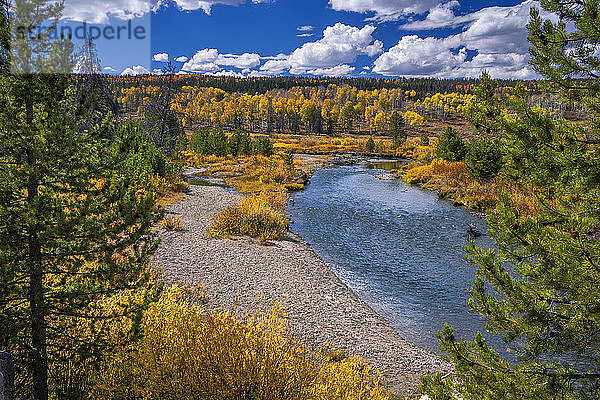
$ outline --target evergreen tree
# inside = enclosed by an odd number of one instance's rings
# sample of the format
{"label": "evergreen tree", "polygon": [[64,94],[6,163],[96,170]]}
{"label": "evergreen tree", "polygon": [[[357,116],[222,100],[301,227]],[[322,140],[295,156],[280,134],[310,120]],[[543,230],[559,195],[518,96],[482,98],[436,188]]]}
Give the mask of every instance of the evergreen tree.
{"label": "evergreen tree", "polygon": [[515,100],[510,103],[511,115],[494,116],[494,104],[481,110],[493,116],[490,126],[498,127],[507,143],[507,177],[536,196],[536,206],[529,211],[520,207],[508,195],[503,197],[496,213],[487,219],[490,225],[489,235],[495,240],[495,249],[485,250],[470,244],[467,249],[469,260],[478,266],[475,284],[471,291],[470,306],[486,318],[489,332],[500,335],[515,346],[517,361],[510,364],[488,346],[479,333],[473,341],[457,340],[451,327],[447,326],[438,334],[442,349],[455,366],[456,376],[444,378],[440,375],[423,378],[423,390],[435,399],[450,399],[456,396],[467,399],[595,399],[600,397],[600,379],[598,353],[600,345],[600,244],[600,81],[598,74],[598,27],[600,23],[599,2],[586,0],[576,3],[559,0],[542,1],[542,7],[559,15],[559,22],[543,21],[536,9],[532,10],[529,31],[533,67],[548,81],[548,88],[567,101],[581,100],[590,112],[584,124],[549,119],[541,110],[530,107],[526,90],[523,86],[514,91]]}
{"label": "evergreen tree", "polygon": [[375,141],[374,143],[373,137],[369,137],[365,144],[365,150],[370,153],[374,151],[376,146],[375,145]]}
{"label": "evergreen tree", "polygon": [[[111,115],[99,114],[83,96],[79,96],[72,76],[59,72],[72,70],[71,46],[64,37],[52,43],[44,35],[32,41],[25,34],[11,39],[11,60],[14,74],[0,78],[0,236],[0,349],[12,352],[17,363],[20,397],[46,400],[49,395],[49,364],[60,359],[78,360],[82,357],[97,356],[102,343],[94,338],[78,339],[72,326],[79,320],[93,321],[102,317],[94,305],[96,301],[123,289],[148,284],[147,262],[156,245],[155,237],[150,228],[157,218],[154,196],[150,188],[118,173],[125,154],[121,145],[111,144],[106,138],[113,125]],[[58,20],[62,5],[49,1],[15,1],[14,23],[27,27],[51,18]],[[91,119],[90,129],[83,129]]]}
{"label": "evergreen tree", "polygon": [[[83,45],[79,52],[75,56],[75,66],[74,71],[78,74],[77,79],[78,95],[84,98],[88,108],[93,109],[103,114],[110,112],[117,119],[119,112],[119,108],[114,94],[105,77],[100,74],[101,70],[101,63],[96,46],[91,38],[87,35]],[[91,129],[92,120],[88,120],[82,128],[85,129]],[[114,132],[107,132],[110,139],[114,134]]]}
{"label": "evergreen tree", "polygon": [[465,165],[471,176],[480,179],[486,180],[497,176],[502,168],[503,164],[503,155],[499,140],[495,140],[483,138],[473,138],[466,143],[467,150],[465,158]]}
{"label": "evergreen tree", "polygon": [[81,74],[99,74],[101,71],[101,61],[98,56],[97,48],[90,36],[86,35],[83,46],[77,54],[76,57],[76,61],[75,72]]}
{"label": "evergreen tree", "polygon": [[456,131],[448,126],[441,136],[436,147],[436,156],[445,160],[453,162],[462,161],[466,153],[466,146]]}
{"label": "evergreen tree", "polygon": [[406,134],[404,126],[404,119],[396,109],[391,114],[389,122],[390,132],[393,137],[395,148],[401,145],[405,142],[406,138]]}

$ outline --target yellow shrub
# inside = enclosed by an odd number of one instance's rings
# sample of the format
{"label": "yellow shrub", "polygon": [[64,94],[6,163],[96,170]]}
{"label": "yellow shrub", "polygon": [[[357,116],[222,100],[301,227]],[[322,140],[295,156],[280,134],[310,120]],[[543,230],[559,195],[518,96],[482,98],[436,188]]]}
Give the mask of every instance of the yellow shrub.
{"label": "yellow shrub", "polygon": [[362,360],[352,357],[334,363],[328,362],[322,354],[308,351],[306,347],[289,338],[279,308],[275,306],[269,314],[251,314],[242,319],[225,312],[205,313],[202,307],[188,302],[183,288],[175,287],[163,294],[160,301],[151,306],[142,323],[143,337],[135,346],[124,349],[105,364],[98,374],[92,397],[110,400],[144,399],[148,400],[245,399],[385,399],[389,397],[381,387],[376,376]]}
{"label": "yellow shrub", "polygon": [[246,235],[258,238],[262,241],[277,239],[281,237],[287,229],[289,224],[289,220],[286,214],[287,195],[280,192],[272,193],[262,192],[259,194],[244,198],[239,206],[230,207],[222,211],[213,222],[209,228],[208,233],[209,237],[217,237],[221,238],[236,235]]}

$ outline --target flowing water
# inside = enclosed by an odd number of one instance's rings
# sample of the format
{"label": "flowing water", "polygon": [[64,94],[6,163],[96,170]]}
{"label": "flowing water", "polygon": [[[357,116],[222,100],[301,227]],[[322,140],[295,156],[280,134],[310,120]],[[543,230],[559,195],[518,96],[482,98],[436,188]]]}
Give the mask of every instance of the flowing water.
{"label": "flowing water", "polygon": [[[373,308],[387,319],[404,338],[429,350],[437,351],[436,331],[440,330],[445,322],[450,322],[455,327],[457,335],[472,339],[475,332],[483,329],[483,323],[477,314],[470,312],[467,306],[468,290],[475,278],[475,267],[465,262],[463,248],[467,243],[467,231],[470,225],[483,234],[487,229],[486,221],[481,216],[442,200],[434,193],[411,187],[398,180],[382,180],[377,178],[383,171],[368,165],[353,166],[323,169],[315,173],[304,190],[293,195],[291,229],[301,235],[330,266],[342,281]],[[475,240],[484,248],[490,245],[490,239],[483,235]],[[493,339],[492,344],[500,345],[499,341]]]}

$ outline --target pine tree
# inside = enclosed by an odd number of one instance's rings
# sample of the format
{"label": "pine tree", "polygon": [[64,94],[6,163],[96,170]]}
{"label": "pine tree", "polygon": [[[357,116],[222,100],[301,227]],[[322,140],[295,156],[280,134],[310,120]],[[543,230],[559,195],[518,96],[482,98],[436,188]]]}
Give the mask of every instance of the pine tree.
{"label": "pine tree", "polygon": [[390,128],[390,132],[393,137],[394,141],[394,146],[397,147],[401,145],[405,142],[406,138],[406,133],[404,127],[404,119],[396,109],[391,113],[389,124]]}
{"label": "pine tree", "polygon": [[101,71],[101,60],[99,59],[97,49],[95,44],[90,36],[87,34],[84,43],[79,51],[76,56],[76,61],[75,72],[81,74],[99,74]]}
{"label": "pine tree", "polygon": [[435,150],[437,157],[451,162],[462,161],[466,153],[466,147],[463,141],[455,130],[450,127],[448,127],[441,136]]}
{"label": "pine tree", "polygon": [[547,80],[547,88],[563,101],[582,101],[590,112],[584,124],[549,119],[543,111],[530,107],[526,89],[522,85],[514,91],[515,100],[510,103],[510,115],[494,115],[494,103],[482,110],[493,116],[490,126],[499,127],[507,144],[506,177],[536,196],[535,208],[529,211],[519,206],[508,196],[504,195],[496,212],[487,219],[490,225],[489,235],[495,240],[495,249],[484,250],[472,244],[467,247],[469,260],[478,267],[476,280],[471,292],[470,306],[486,318],[488,331],[501,336],[516,348],[516,362],[510,364],[488,346],[480,333],[471,341],[457,340],[450,325],[438,334],[442,349],[455,366],[456,376],[444,378],[440,375],[423,378],[423,390],[434,399],[450,399],[454,396],[467,399],[595,399],[600,397],[600,379],[598,353],[600,346],[600,196],[600,122],[598,60],[600,15],[599,4],[596,0],[586,0],[576,3],[558,0],[542,1],[542,7],[559,15],[559,22],[543,21],[538,11],[532,10],[529,31],[533,67]]}
{"label": "pine tree", "polygon": [[[149,284],[147,262],[156,246],[155,236],[150,229],[158,215],[152,191],[142,182],[135,182],[118,172],[125,154],[126,143],[109,143],[107,132],[115,128],[111,115],[98,113],[83,96],[79,96],[72,75],[57,73],[68,69],[70,47],[64,39],[52,44],[43,37],[31,44],[26,37],[12,39],[11,59],[15,74],[0,77],[0,324],[0,349],[13,352],[19,370],[20,396],[44,400],[49,396],[49,365],[60,358],[74,359],[97,355],[102,343],[94,338],[81,339],[73,335],[73,325],[80,319],[92,321],[105,317],[94,306],[96,301],[119,291]],[[51,18],[58,19],[61,9],[53,1],[15,1],[14,16],[25,26]],[[90,119],[89,129],[82,129]]]}
{"label": "pine tree", "polygon": [[[115,100],[115,96],[105,77],[100,74],[102,69],[100,60],[96,46],[88,34],[80,51],[76,54],[74,59],[75,65],[74,72],[78,73],[77,80],[78,96],[83,97],[89,109],[93,109],[103,114],[110,113],[117,119],[119,112],[119,107]],[[88,120],[83,128],[87,129],[91,128],[92,120]]]}

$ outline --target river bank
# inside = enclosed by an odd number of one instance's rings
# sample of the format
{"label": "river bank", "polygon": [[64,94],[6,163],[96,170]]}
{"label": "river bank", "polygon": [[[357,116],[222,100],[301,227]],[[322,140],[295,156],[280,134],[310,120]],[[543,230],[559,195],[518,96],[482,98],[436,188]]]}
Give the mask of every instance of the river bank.
{"label": "river bank", "polygon": [[289,233],[283,240],[264,246],[247,239],[205,239],[205,233],[210,222],[223,208],[237,203],[242,196],[220,187],[192,186],[185,199],[167,207],[167,213],[182,218],[184,231],[161,232],[162,242],[155,256],[155,262],[163,267],[165,280],[169,283],[200,285],[206,289],[207,309],[230,308],[236,306],[240,309],[256,309],[277,301],[285,306],[291,334],[309,344],[318,346],[328,343],[348,354],[357,354],[372,362],[382,374],[386,385],[397,395],[406,396],[416,393],[420,375],[449,369],[438,356],[406,341],[381,317],[344,285],[330,269],[297,234]]}

